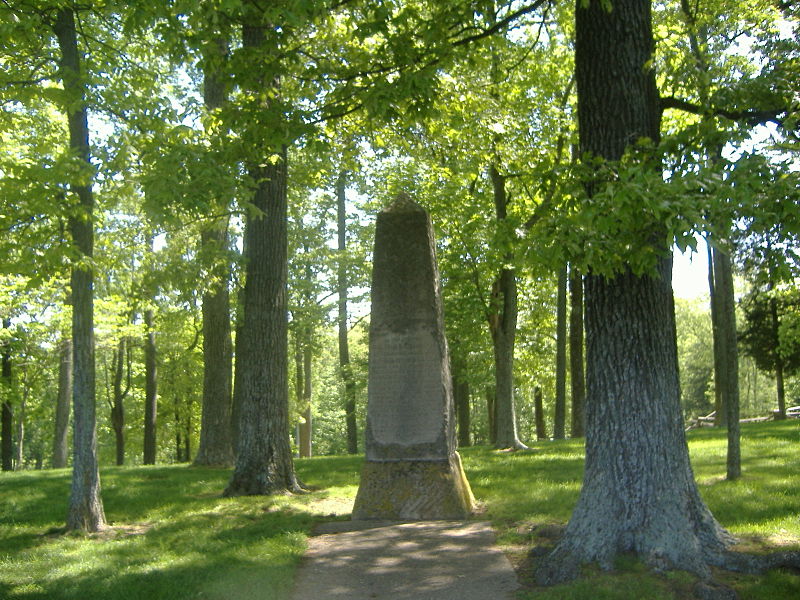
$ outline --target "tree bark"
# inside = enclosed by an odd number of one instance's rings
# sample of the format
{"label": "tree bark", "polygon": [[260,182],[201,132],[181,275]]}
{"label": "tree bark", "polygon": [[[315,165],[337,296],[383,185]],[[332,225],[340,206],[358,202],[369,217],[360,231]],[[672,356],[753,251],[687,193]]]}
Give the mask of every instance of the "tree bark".
{"label": "tree bark", "polygon": [[23,380],[22,385],[22,392],[18,409],[16,412],[16,438],[14,464],[15,470],[22,470],[24,466],[25,427],[27,401],[29,393],[29,387]]}
{"label": "tree bark", "polygon": [[496,414],[496,397],[495,388],[492,386],[488,386],[485,391],[487,410],[487,422],[489,443],[492,445],[496,444],[497,437]]}
{"label": "tree bark", "polygon": [[[271,149],[275,160],[257,160],[247,165],[248,174],[254,188],[252,203],[254,210],[248,211],[245,227],[245,251],[244,318],[241,336],[237,341],[237,360],[241,360],[241,403],[238,430],[238,448],[235,469],[224,496],[267,494],[286,490],[298,492],[301,488],[295,475],[289,440],[288,422],[287,273],[287,152],[285,146]],[[243,47],[257,51],[264,48],[267,27],[248,23],[242,30]],[[261,81],[257,88],[268,85],[277,91],[277,82]]]}
{"label": "tree bark", "polygon": [[[69,231],[81,259],[72,266],[70,284],[73,309],[72,322],[73,358],[73,476],[66,523],[67,530],[99,531],[105,527],[105,517],[100,492],[100,483],[96,447],[96,413],[93,290],[93,219],[94,199],[91,183],[84,183],[80,177],[70,183],[70,190],[78,199],[78,210],[69,219]],[[57,38],[61,55],[60,74],[65,94],[64,110],[67,117],[70,140],[70,150],[79,157],[88,173],[94,171],[90,161],[88,120],[85,105],[85,84],[81,77],[81,58],[78,48],[74,13],[71,9],[65,8],[58,11],[54,25],[54,32]]]}
{"label": "tree bark", "polygon": [[[2,439],[2,471],[13,471],[14,444],[13,439],[13,408],[11,403],[12,385],[12,368],[10,343],[6,342],[3,346],[2,353],[2,372],[0,375],[2,378],[3,395],[2,412],[2,422],[0,432]],[[10,318],[3,318],[3,325],[4,329],[10,329],[11,323]]]}
{"label": "tree bark", "polygon": [[566,412],[566,384],[567,362],[566,352],[567,346],[567,273],[566,264],[559,271],[557,279],[556,356],[556,392],[554,422],[554,439],[565,439]]}
{"label": "tree bark", "polygon": [[[496,438],[493,443],[498,448],[526,449],[527,447],[518,439],[514,397],[513,369],[518,309],[517,284],[514,270],[503,266],[498,275],[492,290],[493,302],[490,312],[487,316],[492,337],[495,372],[495,423]],[[491,164],[490,169],[497,222],[500,227],[506,221],[508,201],[505,188],[505,178],[498,170],[495,164]],[[504,256],[504,264],[513,263],[513,254],[509,249]]]}
{"label": "tree bark", "polygon": [[68,434],[70,411],[70,402],[72,395],[72,340],[66,336],[59,345],[59,367],[57,400],[55,414],[55,429],[52,464],[54,468],[63,468],[67,467],[68,445]]}
{"label": "tree bark", "polygon": [[301,415],[304,420],[299,426],[298,444],[300,457],[307,458],[312,456],[312,413],[311,409],[312,391],[312,348],[309,340],[307,338],[303,348],[301,365],[303,372],[303,382],[301,395],[303,408]]}
{"label": "tree bark", "polygon": [[[718,562],[731,538],[716,522],[699,495],[690,464],[680,405],[674,308],[671,286],[671,260],[668,247],[656,248],[666,256],[658,261],[656,274],[638,276],[626,269],[611,277],[589,274],[585,280],[585,300],[587,349],[586,464],[582,491],[567,528],[557,547],[541,564],[537,574],[541,583],[553,583],[577,577],[581,564],[594,561],[609,570],[617,553],[633,552],[654,569],[677,568],[709,576],[708,564]],[[576,73],[581,154],[619,161],[628,145],[643,137],[659,141],[659,103],[651,61],[654,47],[651,28],[651,3],[646,0],[616,0],[609,11],[601,0],[578,1],[576,8]],[[653,222],[654,238],[659,225]],[[589,194],[597,187],[586,187]]]}
{"label": "tree bark", "polygon": [[584,356],[583,297],[583,280],[581,275],[571,268],[569,281],[570,295],[570,330],[569,334],[571,393],[571,437],[579,438],[584,436],[585,428],[585,418],[584,409],[586,394]]}
{"label": "tree bark", "polygon": [[[202,302],[203,324],[203,390],[200,438],[198,451],[194,461],[195,465],[231,466],[233,462],[232,400],[232,360],[231,317],[229,287],[231,270],[229,261],[225,258],[213,272],[216,285],[204,292]],[[211,40],[204,68],[203,96],[206,109],[210,112],[221,108],[227,100],[220,62],[227,56],[228,46],[226,38],[220,35]],[[203,252],[215,256],[226,251],[228,244],[228,219],[215,219],[201,231],[201,247]]]}
{"label": "tree bark", "polygon": [[154,311],[148,308],[144,314],[144,321],[146,329],[146,334],[144,346],[145,364],[145,403],[144,432],[143,465],[154,465],[156,461],[157,441],[156,433],[157,421],[158,386],[157,371],[157,353],[155,334]]}
{"label": "tree bark", "polygon": [[[777,301],[772,295],[769,300],[770,306],[771,321],[775,352],[775,368],[776,390],[778,409],[775,415],[775,420],[782,420],[786,419],[785,386],[784,379],[784,364],[779,352],[780,344],[780,338],[779,334],[780,320],[778,312]],[[771,292],[774,286],[770,280],[769,289]]]}
{"label": "tree bark", "polygon": [[463,377],[463,367],[461,363],[458,359],[452,359],[452,381],[455,413],[458,427],[457,433],[459,447],[467,447],[471,445],[470,430],[470,391],[469,382]]}
{"label": "tree bark", "polygon": [[112,362],[113,377],[113,395],[111,411],[111,423],[115,435],[116,465],[120,466],[124,465],[125,457],[125,423],[124,400],[128,390],[123,390],[123,379],[127,350],[127,339],[123,337],[119,340],[116,353]]}
{"label": "tree bark", "polygon": [[726,461],[727,479],[732,480],[741,476],[739,409],[738,358],[736,324],[734,291],[731,261],[729,255],[718,249],[713,249],[713,265],[718,309],[720,344],[722,356],[723,377],[719,380],[726,416],[725,421],[727,425],[727,457]]}
{"label": "tree bark", "polygon": [[724,353],[722,343],[721,331],[722,327],[720,302],[717,291],[717,284],[715,274],[713,250],[710,242],[706,240],[707,247],[709,292],[712,329],[714,368],[714,393],[715,397],[714,406],[715,413],[714,418],[714,426],[726,426],[726,413],[722,391],[725,384],[726,375],[724,371],[725,363],[723,357]]}
{"label": "tree bark", "polygon": [[534,390],[534,409],[535,413],[534,415],[537,440],[547,440],[548,438],[545,424],[543,402],[542,389],[540,386],[536,386]]}
{"label": "tree bark", "polygon": [[346,172],[341,170],[336,183],[338,247],[337,285],[338,295],[338,314],[337,318],[338,336],[339,363],[344,389],[344,400],[347,444],[349,454],[358,454],[358,435],[356,413],[356,389],[350,361],[348,337],[348,300],[349,286],[347,272],[346,193]]}
{"label": "tree bark", "polygon": [[[203,363],[204,367],[201,424],[199,448],[194,461],[194,465],[231,466],[233,462],[232,403],[232,351],[229,285],[230,269],[227,260],[221,273],[218,285],[203,294],[202,310],[203,316]],[[201,232],[201,243],[203,248],[216,252],[226,250],[228,241],[227,223],[219,222]]]}

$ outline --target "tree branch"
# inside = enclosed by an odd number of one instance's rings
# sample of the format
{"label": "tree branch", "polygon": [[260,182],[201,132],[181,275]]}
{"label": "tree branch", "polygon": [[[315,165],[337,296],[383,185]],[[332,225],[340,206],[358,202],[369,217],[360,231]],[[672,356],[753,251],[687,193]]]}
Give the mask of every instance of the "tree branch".
{"label": "tree branch", "polygon": [[675,109],[697,115],[704,115],[721,116],[733,121],[742,121],[752,126],[772,122],[780,126],[784,125],[784,117],[789,111],[785,107],[763,110],[748,109],[744,110],[732,110],[716,107],[711,107],[707,109],[700,105],[674,97],[661,97],[660,102],[661,110]]}
{"label": "tree branch", "polygon": [[455,47],[473,42],[492,35],[506,28],[517,19],[538,9],[543,5],[549,4],[550,0],[535,0],[532,4],[525,6],[496,22],[490,27],[476,34],[457,40],[451,44]]}

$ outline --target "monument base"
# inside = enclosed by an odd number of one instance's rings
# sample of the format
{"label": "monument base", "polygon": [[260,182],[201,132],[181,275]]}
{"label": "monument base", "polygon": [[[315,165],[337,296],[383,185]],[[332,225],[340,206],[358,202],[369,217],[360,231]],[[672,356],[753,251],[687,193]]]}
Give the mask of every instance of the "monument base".
{"label": "monument base", "polygon": [[458,520],[467,518],[473,509],[474,497],[464,472],[458,453],[454,453],[449,460],[437,461],[424,461],[406,460],[391,462],[380,462],[366,461],[362,469],[361,479],[352,514],[353,520]]}

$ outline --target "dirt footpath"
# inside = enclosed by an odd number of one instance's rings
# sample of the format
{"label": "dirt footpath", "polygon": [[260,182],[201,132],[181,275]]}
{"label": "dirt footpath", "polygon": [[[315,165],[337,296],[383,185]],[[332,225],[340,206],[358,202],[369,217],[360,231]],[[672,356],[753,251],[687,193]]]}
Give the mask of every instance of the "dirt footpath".
{"label": "dirt footpath", "polygon": [[323,524],[309,541],[309,547],[296,576],[292,600],[375,600],[511,600],[518,585],[513,568],[503,553],[494,545],[495,537],[488,523],[476,522],[431,522],[397,523],[349,521]]}

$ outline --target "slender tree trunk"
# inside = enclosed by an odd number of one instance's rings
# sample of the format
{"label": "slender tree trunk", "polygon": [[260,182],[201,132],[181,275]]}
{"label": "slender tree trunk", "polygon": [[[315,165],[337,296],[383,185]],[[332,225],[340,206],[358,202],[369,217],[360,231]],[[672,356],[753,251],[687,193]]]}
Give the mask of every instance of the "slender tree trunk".
{"label": "slender tree trunk", "polygon": [[111,412],[111,423],[115,435],[116,465],[120,466],[124,465],[125,457],[125,424],[124,401],[127,391],[123,389],[123,379],[126,354],[127,354],[127,338],[123,337],[119,340],[116,353],[112,362],[113,376],[113,394]]}
{"label": "slender tree trunk", "polygon": [[495,445],[497,440],[497,430],[496,407],[496,397],[495,388],[492,386],[488,386],[485,391],[485,394],[487,406],[487,421],[489,442],[491,445]]}
{"label": "slender tree trunk", "polygon": [[[2,440],[2,471],[13,471],[14,444],[13,441],[13,408],[11,403],[12,385],[12,367],[10,342],[3,345],[2,354],[2,372],[0,376],[2,380],[1,384],[3,389],[2,418],[1,432]],[[11,325],[10,319],[4,317],[3,322],[3,327],[8,330]]]}
{"label": "slender tree trunk", "polygon": [[707,247],[709,292],[710,302],[710,310],[712,326],[713,353],[714,359],[714,389],[715,399],[714,408],[715,412],[714,421],[715,426],[726,426],[726,411],[724,405],[724,397],[722,391],[725,385],[725,368],[724,353],[721,330],[723,326],[721,322],[722,316],[715,274],[713,250],[710,241],[706,239]]}
{"label": "slender tree trunk", "polygon": [[534,415],[537,440],[547,440],[548,438],[546,430],[544,414],[542,389],[540,386],[536,386],[534,390]]}
{"label": "slender tree trunk", "polygon": [[741,473],[739,410],[739,375],[734,292],[731,261],[729,255],[715,248],[713,254],[713,262],[719,321],[720,347],[722,351],[722,362],[724,376],[719,380],[726,416],[725,421],[727,425],[727,480],[737,479]]}
{"label": "slender tree trunk", "polygon": [[[770,297],[770,311],[771,315],[773,340],[775,351],[775,367],[776,389],[778,409],[775,415],[775,420],[782,420],[786,419],[785,386],[784,381],[784,365],[778,350],[780,342],[779,333],[780,321],[778,313],[777,301],[774,297]],[[774,289],[771,281],[768,289]]]}
{"label": "slender tree trunk", "polygon": [[[295,332],[294,339],[294,353],[295,375],[294,387],[295,397],[295,405],[300,413],[302,412],[305,384],[304,379],[305,373],[303,361],[303,341],[299,329]],[[298,447],[298,453],[299,455],[300,437],[300,423],[298,422],[295,433]]]}
{"label": "slender tree trunk", "polygon": [[23,382],[19,408],[16,417],[16,439],[14,463],[15,470],[22,470],[24,466],[25,427],[27,401],[29,393],[29,388],[26,382]]}
{"label": "slender tree trunk", "polygon": [[148,308],[144,314],[144,321],[146,328],[146,333],[144,349],[145,359],[145,407],[143,461],[144,465],[154,465],[156,461],[157,439],[156,435],[157,417],[158,384],[157,375],[157,352],[155,336],[154,311]]}
{"label": "slender tree trunk", "polygon": [[[194,465],[232,466],[233,462],[232,400],[232,363],[231,316],[229,291],[230,261],[215,261],[219,266],[213,272],[216,284],[204,292],[202,301],[203,323],[203,361],[204,369],[200,441]],[[203,92],[206,109],[211,112],[223,107],[226,99],[225,87],[221,75],[219,62],[227,57],[227,40],[223,37],[217,37],[211,41],[205,66]],[[201,231],[201,252],[215,256],[228,250],[228,219],[216,219]]]}
{"label": "slender tree trunk", "polygon": [[347,259],[346,204],[346,171],[341,171],[336,183],[338,247],[337,287],[338,291],[338,315],[337,319],[338,329],[339,364],[344,388],[344,399],[348,454],[358,454],[358,435],[356,413],[356,389],[350,361],[348,337],[348,292]]}
{"label": "slender tree trunk", "polygon": [[567,338],[567,269],[565,264],[559,271],[557,279],[556,355],[556,394],[554,424],[554,439],[565,439],[566,406]]}
{"label": "slender tree trunk", "polygon": [[[69,185],[78,200],[79,213],[69,218],[69,227],[73,243],[84,261],[72,265],[70,285],[73,310],[72,321],[73,359],[73,478],[66,522],[67,530],[99,531],[105,527],[105,517],[100,492],[100,483],[96,447],[95,351],[94,345],[93,276],[91,264],[93,253],[93,219],[94,199],[91,185],[82,177]],[[85,85],[81,77],[81,58],[77,43],[75,16],[71,9],[66,8],[58,10],[54,27],[61,55],[60,74],[66,97],[64,109],[67,117],[71,151],[79,156],[88,174],[94,170],[90,160],[88,121],[85,105]]]}
{"label": "slender tree trunk", "polygon": [[[496,433],[495,446],[501,448],[526,449],[527,447],[518,439],[514,397],[514,387],[513,374],[518,305],[516,276],[512,269],[504,267],[500,271],[493,287],[493,302],[488,319],[492,336],[495,368],[495,421]],[[508,201],[505,188],[505,178],[493,163],[490,168],[497,222],[501,224],[506,220]],[[508,251],[503,259],[507,265],[513,262],[513,253]]]}
{"label": "slender tree trunk", "polygon": [[70,411],[70,402],[72,395],[72,340],[66,336],[59,345],[59,369],[57,399],[55,415],[55,428],[53,452],[53,468],[63,468],[67,467],[68,445],[68,434]]}
{"label": "slender tree trunk", "polygon": [[459,360],[455,359],[452,362],[452,381],[455,410],[458,428],[458,447],[467,447],[471,445],[470,432],[470,391],[469,382],[463,378],[463,367]]}
{"label": "slender tree trunk", "polygon": [[583,281],[581,275],[571,268],[569,281],[570,295],[570,329],[569,336],[570,358],[571,394],[571,438],[584,437],[585,425],[584,404],[586,395],[584,357],[583,349],[584,343],[583,310]]}
{"label": "slender tree trunk", "polygon": [[301,366],[303,371],[302,402],[303,410],[301,414],[305,422],[299,424],[299,429],[298,444],[300,457],[308,458],[312,456],[312,413],[311,409],[312,391],[312,348],[310,342],[307,338],[302,350],[302,362]]}
{"label": "slender tree trunk", "polygon": [[[241,336],[237,341],[237,360],[241,360],[241,401],[236,464],[232,478],[223,495],[227,496],[267,494],[287,490],[293,491],[301,489],[295,475],[289,441],[288,413],[287,282],[287,152],[285,146],[269,150],[276,160],[255,160],[246,167],[254,188],[252,203],[255,210],[249,211],[245,226],[245,253],[244,318]],[[242,30],[243,47],[257,52],[265,47],[266,27],[247,23]],[[262,81],[255,86],[260,94],[266,85],[277,91],[277,82]]]}
{"label": "slender tree trunk", "polygon": [[185,462],[191,462],[192,458],[191,459],[192,453],[191,454],[192,446],[191,442],[192,438],[192,402],[191,398],[187,398],[186,405],[186,415],[184,421],[185,426],[184,437],[184,458]]}
{"label": "slender tree trunk", "polygon": [[181,463],[188,461],[188,455],[184,452],[185,446],[185,435],[184,424],[181,413],[181,398],[175,395],[173,404],[174,416],[175,442],[175,450],[176,462]]}
{"label": "slender tree trunk", "polygon": [[[633,552],[654,569],[677,568],[709,576],[708,564],[719,562],[730,540],[701,500],[690,465],[680,405],[674,307],[671,285],[671,258],[658,259],[656,276],[637,276],[627,270],[608,278],[592,273],[585,278],[585,296],[587,348],[586,463],[582,491],[565,533],[554,551],[542,563],[537,574],[541,583],[554,583],[576,577],[582,564],[592,561],[609,570],[617,553]],[[581,155],[618,161],[629,144],[643,137],[658,143],[660,113],[655,77],[651,64],[654,48],[651,26],[651,3],[646,0],[615,0],[612,11],[601,0],[578,1],[576,8],[576,74]],[[595,182],[586,188],[589,195],[602,184]],[[653,222],[654,239],[664,239]],[[658,247],[666,256],[670,249]]]}

